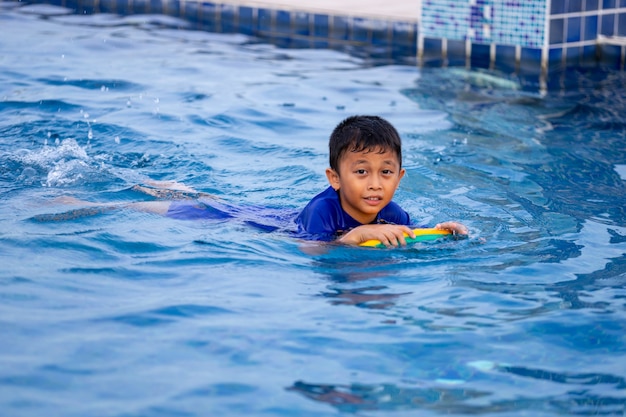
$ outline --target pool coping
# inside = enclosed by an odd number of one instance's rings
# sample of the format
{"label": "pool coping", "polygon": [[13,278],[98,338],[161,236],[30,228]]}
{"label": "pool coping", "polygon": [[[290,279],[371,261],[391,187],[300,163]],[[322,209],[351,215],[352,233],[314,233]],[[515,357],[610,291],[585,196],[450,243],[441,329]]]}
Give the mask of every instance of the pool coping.
{"label": "pool coping", "polygon": [[[365,0],[343,0],[339,1],[319,0],[316,1],[316,6],[304,5],[298,0],[279,0],[275,1],[257,0],[220,0],[219,3],[265,9],[271,9],[295,12],[330,15],[340,15],[348,17],[355,17],[393,21],[414,23],[418,23],[418,13],[420,2],[419,0],[415,3],[409,6],[406,1],[388,0],[385,3],[384,9],[380,9],[380,2],[375,2],[369,3]],[[202,3],[204,0],[186,0]]]}

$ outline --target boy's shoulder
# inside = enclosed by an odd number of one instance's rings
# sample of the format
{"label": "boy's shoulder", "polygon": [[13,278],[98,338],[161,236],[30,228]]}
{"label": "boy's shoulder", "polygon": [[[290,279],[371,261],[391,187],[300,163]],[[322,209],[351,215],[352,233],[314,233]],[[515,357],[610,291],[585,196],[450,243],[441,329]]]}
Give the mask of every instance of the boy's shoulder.
{"label": "boy's shoulder", "polygon": [[300,232],[310,236],[315,236],[315,240],[333,240],[338,230],[343,228],[345,221],[342,208],[337,193],[332,187],[329,187],[313,197],[300,213],[295,220]]}
{"label": "boy's shoulder", "polygon": [[309,202],[305,207],[301,215],[308,211],[317,211],[321,210],[329,213],[341,208],[341,206],[338,193],[330,186],[312,198]]}

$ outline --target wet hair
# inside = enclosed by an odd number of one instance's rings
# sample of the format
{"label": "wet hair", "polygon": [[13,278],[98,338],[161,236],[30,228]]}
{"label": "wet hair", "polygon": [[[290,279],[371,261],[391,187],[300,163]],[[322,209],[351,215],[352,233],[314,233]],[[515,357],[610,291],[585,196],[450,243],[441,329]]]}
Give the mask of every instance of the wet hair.
{"label": "wet hair", "polygon": [[401,139],[396,129],[386,120],[378,116],[368,116],[356,115],[347,118],[338,124],[331,134],[329,142],[329,157],[330,167],[338,173],[340,160],[346,152],[378,152],[383,153],[387,151],[391,151],[396,154],[401,167],[402,162],[401,145]]}

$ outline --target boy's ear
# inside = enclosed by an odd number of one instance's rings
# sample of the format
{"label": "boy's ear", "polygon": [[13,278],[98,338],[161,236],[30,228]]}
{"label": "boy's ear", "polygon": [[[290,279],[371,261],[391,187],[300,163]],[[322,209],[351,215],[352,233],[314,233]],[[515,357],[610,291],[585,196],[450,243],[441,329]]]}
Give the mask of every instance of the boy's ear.
{"label": "boy's ear", "polygon": [[327,168],[326,171],[326,175],[329,183],[335,191],[339,190],[340,186],[339,178],[339,174],[333,169],[331,168]]}

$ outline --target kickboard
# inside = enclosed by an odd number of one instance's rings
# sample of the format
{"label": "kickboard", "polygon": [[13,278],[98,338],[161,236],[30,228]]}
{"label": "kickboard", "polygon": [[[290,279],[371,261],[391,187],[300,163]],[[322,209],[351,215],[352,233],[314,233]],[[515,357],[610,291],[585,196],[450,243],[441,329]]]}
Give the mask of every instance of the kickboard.
{"label": "kickboard", "polygon": [[[443,230],[432,228],[419,228],[413,230],[416,238],[410,238],[406,233],[404,234],[406,239],[407,244],[419,242],[430,241],[436,240],[443,237],[451,234],[451,232],[447,230]],[[373,239],[364,242],[359,245],[365,247],[378,247],[382,248],[387,247],[378,240]]]}

